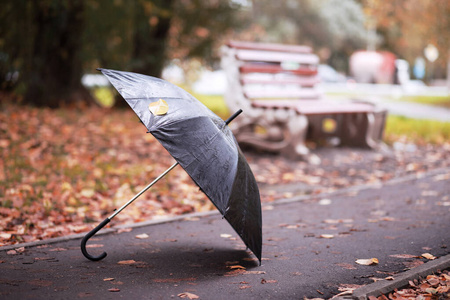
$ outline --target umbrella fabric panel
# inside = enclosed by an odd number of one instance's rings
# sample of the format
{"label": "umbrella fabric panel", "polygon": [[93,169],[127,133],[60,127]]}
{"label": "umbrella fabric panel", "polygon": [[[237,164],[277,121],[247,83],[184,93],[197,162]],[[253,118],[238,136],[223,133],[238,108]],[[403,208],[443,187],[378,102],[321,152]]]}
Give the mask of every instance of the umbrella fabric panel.
{"label": "umbrella fabric panel", "polygon": [[213,123],[208,117],[200,117],[177,122],[172,122],[160,127],[156,130],[150,131],[168,151],[180,164],[208,197],[209,197],[223,215],[228,206],[234,180],[236,176],[238,161],[237,149],[234,141],[230,142],[228,135],[221,134],[224,130],[226,132],[230,131],[224,124],[222,130],[212,124]]}
{"label": "umbrella fabric panel", "polygon": [[261,207],[259,191],[255,178],[241,151],[239,150],[238,168],[232,190],[229,206],[224,216],[226,219],[239,235],[246,245],[257,257],[261,262],[262,242],[262,224]]}
{"label": "umbrella fabric panel", "polygon": [[[155,129],[168,123],[175,122],[188,118],[193,118],[203,116],[207,116],[212,119],[215,125],[219,126],[225,122],[186,91],[168,82],[161,79],[145,75],[130,72],[126,72],[104,69],[98,69],[109,79],[111,83],[132,108],[149,131]],[[157,101],[161,99],[165,100],[169,106],[169,110],[167,114],[162,116],[154,116],[148,109],[148,105],[153,102]]]}

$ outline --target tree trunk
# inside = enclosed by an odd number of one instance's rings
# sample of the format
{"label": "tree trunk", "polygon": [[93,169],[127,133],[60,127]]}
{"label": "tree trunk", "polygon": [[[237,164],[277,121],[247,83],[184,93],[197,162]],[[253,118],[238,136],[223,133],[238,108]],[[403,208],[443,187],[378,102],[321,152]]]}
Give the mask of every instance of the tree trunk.
{"label": "tree trunk", "polygon": [[139,1],[136,7],[135,16],[134,46],[133,53],[133,62],[132,69],[136,72],[158,77],[161,76],[166,57],[166,44],[173,14],[173,0],[158,0],[152,2],[151,9],[146,2]]}
{"label": "tree trunk", "polygon": [[26,89],[24,102],[38,106],[58,107],[62,105],[74,105],[82,106],[93,102],[89,92],[81,85],[82,67],[82,62],[79,55],[82,44],[81,40],[84,20],[84,0],[68,0],[66,1],[37,1],[33,3],[33,13],[36,33],[32,51],[32,56],[28,61],[24,77]]}
{"label": "tree trunk", "polygon": [[[171,24],[171,20],[173,15],[173,0],[162,0],[150,1],[135,0],[134,23],[134,30],[132,56],[131,69],[134,72],[157,77],[161,77],[162,72],[166,58],[166,44]],[[116,97],[114,107],[119,108],[127,107],[126,102],[120,97]]]}

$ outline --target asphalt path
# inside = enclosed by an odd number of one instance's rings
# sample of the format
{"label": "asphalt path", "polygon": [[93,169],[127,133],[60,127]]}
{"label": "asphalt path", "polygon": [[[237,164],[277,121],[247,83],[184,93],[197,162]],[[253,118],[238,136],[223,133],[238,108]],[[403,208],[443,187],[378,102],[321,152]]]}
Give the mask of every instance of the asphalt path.
{"label": "asphalt path", "polygon": [[[219,214],[191,215],[161,223],[139,224],[128,230],[112,230],[91,239],[88,250],[94,254],[105,251],[109,254],[104,260],[97,262],[89,261],[80,254],[80,236],[2,248],[0,252],[0,299],[76,299],[80,298],[103,299],[190,299],[278,299],[329,298],[347,289],[352,289],[391,277],[397,277],[407,270],[431,262],[422,255],[428,253],[438,258],[450,254],[450,198],[450,169],[446,168],[415,176],[402,177],[379,185],[343,189],[333,193],[305,196],[294,201],[287,199],[265,205],[263,209],[263,258],[261,266]],[[376,258],[378,263],[371,265],[360,265],[355,260]]]}

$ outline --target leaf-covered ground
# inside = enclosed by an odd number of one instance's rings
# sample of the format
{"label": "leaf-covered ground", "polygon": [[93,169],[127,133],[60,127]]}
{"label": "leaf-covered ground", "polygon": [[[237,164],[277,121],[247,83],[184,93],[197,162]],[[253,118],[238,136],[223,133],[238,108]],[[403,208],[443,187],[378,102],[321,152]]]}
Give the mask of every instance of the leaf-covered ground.
{"label": "leaf-covered ground", "polygon": [[[95,108],[76,110],[66,108],[57,110],[41,109],[2,104],[0,115],[0,246],[61,236],[88,231],[128,200],[175,162],[162,146],[149,134],[130,109],[118,110]],[[291,161],[276,155],[245,150],[245,154],[260,186],[263,203],[304,194],[323,192],[355,185],[379,183],[399,176],[450,166],[450,142],[439,145],[415,145],[400,139],[395,149],[385,152],[354,149],[320,148],[314,150],[310,163],[303,161]],[[114,225],[136,222],[167,216],[214,209],[213,205],[191,180],[181,167],[177,167],[113,220]]]}

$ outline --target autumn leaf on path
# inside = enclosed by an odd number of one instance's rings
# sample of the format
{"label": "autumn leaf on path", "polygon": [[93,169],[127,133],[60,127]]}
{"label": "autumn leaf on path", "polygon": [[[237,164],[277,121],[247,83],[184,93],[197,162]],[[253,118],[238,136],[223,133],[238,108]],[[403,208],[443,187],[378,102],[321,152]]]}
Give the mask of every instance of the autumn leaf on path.
{"label": "autumn leaf on path", "polygon": [[126,260],[122,261],[119,261],[118,264],[123,265],[127,265],[134,264],[137,262],[134,260]]}
{"label": "autumn leaf on path", "polygon": [[423,253],[421,256],[429,260],[433,260],[437,258],[436,257],[429,253]]}
{"label": "autumn leaf on path", "polygon": [[118,292],[121,290],[117,288],[111,288],[107,290],[110,292]]}
{"label": "autumn leaf on path", "polygon": [[367,265],[367,266],[371,265],[375,265],[379,263],[378,259],[376,258],[373,258],[369,259],[357,259],[355,262],[358,264],[363,265]]}
{"label": "autumn leaf on path", "polygon": [[184,292],[177,295],[177,296],[181,298],[195,299],[199,299],[199,296],[195,295],[195,294],[187,292]]}
{"label": "autumn leaf on path", "polygon": [[89,244],[91,245],[87,245],[86,248],[101,248],[105,246],[102,244]]}
{"label": "autumn leaf on path", "polygon": [[230,266],[227,268],[234,269],[241,269],[245,270],[246,268],[240,265],[232,265],[234,266]]}
{"label": "autumn leaf on path", "polygon": [[332,234],[322,234],[318,237],[326,239],[330,239],[334,238],[334,235]]}
{"label": "autumn leaf on path", "polygon": [[407,254],[394,254],[392,255],[388,255],[391,257],[397,258],[408,259],[412,258],[416,258],[419,256]]}
{"label": "autumn leaf on path", "polygon": [[135,238],[140,239],[145,239],[149,238],[149,235],[145,233],[137,235],[136,234]]}

